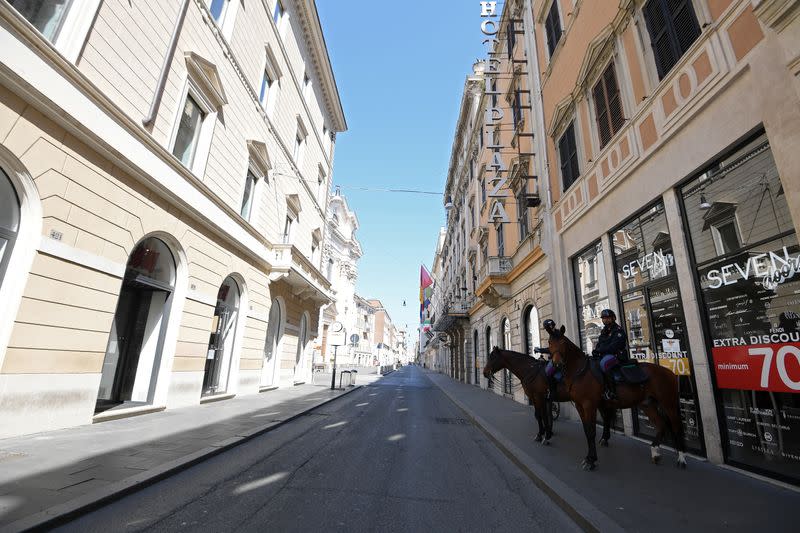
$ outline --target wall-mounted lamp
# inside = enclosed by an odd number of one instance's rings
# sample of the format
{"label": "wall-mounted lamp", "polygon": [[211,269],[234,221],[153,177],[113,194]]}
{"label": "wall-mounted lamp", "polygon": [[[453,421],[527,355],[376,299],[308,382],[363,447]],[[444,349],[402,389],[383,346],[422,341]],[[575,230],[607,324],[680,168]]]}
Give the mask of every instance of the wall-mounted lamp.
{"label": "wall-mounted lamp", "polygon": [[452,210],[454,207],[451,196],[447,196],[445,201],[444,208],[448,211]]}
{"label": "wall-mounted lamp", "polygon": [[705,210],[709,210],[712,206],[707,200],[704,194],[705,193],[701,193],[700,198],[700,209]]}

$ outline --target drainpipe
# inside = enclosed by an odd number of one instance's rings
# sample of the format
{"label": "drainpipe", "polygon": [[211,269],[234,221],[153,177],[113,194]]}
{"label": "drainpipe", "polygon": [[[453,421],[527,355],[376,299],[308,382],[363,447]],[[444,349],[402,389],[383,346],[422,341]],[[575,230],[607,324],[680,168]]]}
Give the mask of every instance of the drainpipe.
{"label": "drainpipe", "polygon": [[158,109],[160,105],[171,64],[177,45],[178,40],[185,18],[191,0],[183,0],[178,17],[170,41],[166,56],[165,56],[152,103],[148,115],[141,121],[145,127],[149,127],[155,119]]}

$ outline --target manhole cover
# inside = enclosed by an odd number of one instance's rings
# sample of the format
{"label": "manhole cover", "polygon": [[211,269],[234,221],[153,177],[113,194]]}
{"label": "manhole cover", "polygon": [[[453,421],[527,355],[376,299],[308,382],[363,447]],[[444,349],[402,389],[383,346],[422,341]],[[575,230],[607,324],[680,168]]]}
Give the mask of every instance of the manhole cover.
{"label": "manhole cover", "polygon": [[453,425],[471,425],[471,421],[461,418],[450,418],[436,417],[435,419],[436,423],[440,424]]}

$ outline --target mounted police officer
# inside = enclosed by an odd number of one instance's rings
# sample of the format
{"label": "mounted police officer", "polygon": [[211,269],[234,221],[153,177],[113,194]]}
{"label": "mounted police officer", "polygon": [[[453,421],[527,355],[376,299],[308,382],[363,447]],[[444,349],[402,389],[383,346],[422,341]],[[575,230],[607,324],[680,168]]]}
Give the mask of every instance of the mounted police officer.
{"label": "mounted police officer", "polygon": [[628,360],[627,335],[623,328],[616,321],[616,315],[612,309],[604,309],[600,315],[604,326],[592,352],[593,356],[601,358],[600,363],[604,378],[606,389],[603,396],[606,400],[616,399],[616,387],[613,372],[616,367]]}

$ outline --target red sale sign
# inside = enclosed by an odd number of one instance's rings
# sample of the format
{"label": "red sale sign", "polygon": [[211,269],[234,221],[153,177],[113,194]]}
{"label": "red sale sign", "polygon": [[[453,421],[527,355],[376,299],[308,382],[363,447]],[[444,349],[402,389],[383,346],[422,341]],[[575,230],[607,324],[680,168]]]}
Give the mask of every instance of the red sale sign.
{"label": "red sale sign", "polygon": [[800,343],[772,344],[752,345],[712,348],[712,354],[718,387],[729,389],[760,390],[795,393],[800,392]]}

